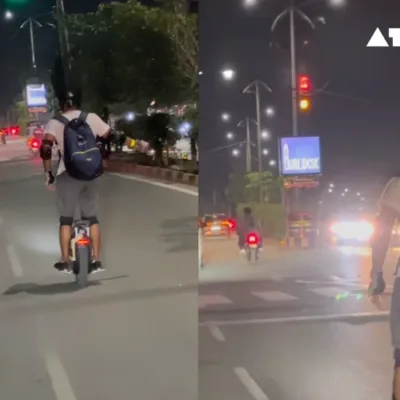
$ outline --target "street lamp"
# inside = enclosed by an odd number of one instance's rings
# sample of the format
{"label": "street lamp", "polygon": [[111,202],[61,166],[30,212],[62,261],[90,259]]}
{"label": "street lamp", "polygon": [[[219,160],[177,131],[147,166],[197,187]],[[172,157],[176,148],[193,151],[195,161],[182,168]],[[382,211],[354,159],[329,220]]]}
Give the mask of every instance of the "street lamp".
{"label": "street lamp", "polygon": [[267,139],[270,138],[270,133],[267,131],[265,130],[261,132],[261,136],[263,139]]}
{"label": "street lamp", "polygon": [[4,19],[10,21],[8,20],[12,20],[14,17],[14,13],[12,11],[8,10],[7,9],[4,13]]}
{"label": "street lamp", "polygon": [[329,193],[332,193],[333,191],[332,187],[331,189],[330,187],[328,190]]}
{"label": "street lamp", "polygon": [[225,122],[226,122],[230,120],[230,115],[228,113],[224,113],[221,115],[221,119]]}
{"label": "street lamp", "polygon": [[347,193],[348,191],[347,187],[346,189],[345,187],[344,192]]}
{"label": "street lamp", "polygon": [[125,120],[131,122],[135,120],[135,116],[136,117],[134,112],[127,112],[124,117],[125,117]]}
{"label": "street lamp", "polygon": [[265,154],[265,156],[269,154],[269,150],[267,149],[263,149],[262,152],[264,156]]}
{"label": "street lamp", "polygon": [[233,149],[232,152],[232,156],[236,157],[240,156],[240,151],[237,149]]}
{"label": "street lamp", "polygon": [[232,140],[234,138],[234,134],[232,132],[228,132],[226,135],[226,136],[228,140]]}
{"label": "street lamp", "polygon": [[358,191],[357,196],[360,196],[362,194],[359,192]]}
{"label": "street lamp", "polygon": [[275,109],[272,107],[267,107],[266,111],[266,115],[269,117],[273,117],[275,114]]}
{"label": "street lamp", "polygon": [[222,74],[224,80],[229,81],[233,80],[235,77],[236,73],[237,72],[232,69],[225,69],[221,71],[221,75]]}
{"label": "street lamp", "polygon": [[330,188],[334,188],[335,187],[334,183],[330,183],[329,186]]}
{"label": "street lamp", "polygon": [[269,163],[270,166],[276,166],[276,161],[274,160],[270,160]]}

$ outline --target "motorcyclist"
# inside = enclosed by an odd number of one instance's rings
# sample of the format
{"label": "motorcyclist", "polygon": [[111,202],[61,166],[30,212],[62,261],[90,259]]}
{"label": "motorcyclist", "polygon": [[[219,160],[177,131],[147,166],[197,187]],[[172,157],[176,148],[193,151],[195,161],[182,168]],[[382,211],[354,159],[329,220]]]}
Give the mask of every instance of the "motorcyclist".
{"label": "motorcyclist", "polygon": [[245,244],[246,238],[249,233],[253,233],[258,234],[259,240],[259,248],[262,249],[262,234],[261,225],[256,219],[252,213],[251,207],[245,207],[243,210],[243,217],[239,220],[237,228],[238,242],[239,250],[242,255],[245,251]]}

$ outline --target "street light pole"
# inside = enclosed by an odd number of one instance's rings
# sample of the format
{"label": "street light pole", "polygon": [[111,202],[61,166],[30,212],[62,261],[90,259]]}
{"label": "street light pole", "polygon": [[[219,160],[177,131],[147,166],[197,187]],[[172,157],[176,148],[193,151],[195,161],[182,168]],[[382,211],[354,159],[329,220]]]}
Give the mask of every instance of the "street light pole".
{"label": "street light pole", "polygon": [[30,46],[31,44],[31,55],[32,65],[35,72],[37,72],[36,56],[35,49],[34,27],[34,25],[35,25],[40,28],[44,26],[41,24],[36,20],[32,18],[29,18],[21,24],[20,29],[21,29],[25,28],[29,23]]}
{"label": "street light pole", "polygon": [[248,117],[246,119],[246,167],[247,173],[251,173],[252,171],[252,162],[251,145],[250,126],[250,121]]}
{"label": "street light pole", "polygon": [[[258,164],[258,169],[260,176],[260,181],[261,181],[262,177],[263,169],[262,160],[262,156],[261,139],[262,141],[261,132],[261,121],[260,98],[260,90],[261,86],[265,88],[268,92],[272,93],[272,90],[265,82],[258,80],[251,82],[248,86],[244,88],[243,93],[255,93],[256,101],[256,114],[257,130]],[[262,204],[263,200],[263,192],[261,182],[260,182],[260,201]]]}

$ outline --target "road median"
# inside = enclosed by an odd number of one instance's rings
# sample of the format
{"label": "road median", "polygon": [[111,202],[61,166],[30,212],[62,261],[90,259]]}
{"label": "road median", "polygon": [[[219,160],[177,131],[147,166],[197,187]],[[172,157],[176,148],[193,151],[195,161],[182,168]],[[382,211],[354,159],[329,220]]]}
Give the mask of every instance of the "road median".
{"label": "road median", "polygon": [[152,179],[157,179],[175,183],[198,187],[198,175],[183,172],[178,170],[174,170],[166,168],[140,165],[134,162],[127,160],[120,160],[112,159],[108,160],[106,170],[113,173],[120,173],[136,175]]}

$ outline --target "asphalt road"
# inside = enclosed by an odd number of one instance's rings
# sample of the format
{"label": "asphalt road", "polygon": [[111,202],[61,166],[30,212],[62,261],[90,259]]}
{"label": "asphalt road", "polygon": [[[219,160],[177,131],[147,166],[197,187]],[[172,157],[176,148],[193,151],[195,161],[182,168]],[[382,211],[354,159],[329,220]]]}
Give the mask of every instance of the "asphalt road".
{"label": "asphalt road", "polygon": [[54,194],[45,190],[39,159],[25,162],[0,163],[0,253],[2,257],[0,276],[0,398],[6,400],[26,399],[37,400],[159,400],[193,400],[197,398],[198,387],[197,248],[197,197],[174,189],[170,186],[158,186],[118,176],[107,175],[101,178],[101,220],[104,245],[102,259],[107,271],[92,277],[90,287],[79,291],[70,277],[53,270],[52,264],[59,258],[58,239],[58,224],[55,208]]}
{"label": "asphalt road", "polygon": [[400,253],[390,252],[385,267],[388,289],[379,310],[370,303],[367,294],[368,277],[370,265],[370,250],[363,248],[340,248],[303,251],[274,251],[264,254],[258,263],[249,265],[238,256],[236,262],[218,262],[208,264],[200,274],[199,304],[200,320],[200,400],[215,400],[226,398],[233,400],[335,400],[339,398],[355,400],[370,399],[390,399],[392,364],[389,329],[387,319],[392,281],[392,271]]}

